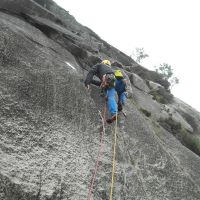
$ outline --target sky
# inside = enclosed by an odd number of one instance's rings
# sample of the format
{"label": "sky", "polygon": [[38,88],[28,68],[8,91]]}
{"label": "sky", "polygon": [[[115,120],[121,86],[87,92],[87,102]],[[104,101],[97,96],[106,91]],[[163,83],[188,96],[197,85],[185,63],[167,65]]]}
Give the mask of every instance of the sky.
{"label": "sky", "polygon": [[141,61],[141,65],[150,70],[154,70],[154,66],[159,66],[160,64],[167,63],[172,66],[174,74],[179,80],[181,82],[172,88],[172,93],[177,97],[199,111],[200,111],[199,93],[200,79],[200,11],[199,13],[200,4],[200,0],[122,0],[103,0],[99,1],[91,0],[53,0],[58,4],[74,16],[79,23],[90,28],[105,41],[130,56],[136,48],[144,48],[149,57]]}

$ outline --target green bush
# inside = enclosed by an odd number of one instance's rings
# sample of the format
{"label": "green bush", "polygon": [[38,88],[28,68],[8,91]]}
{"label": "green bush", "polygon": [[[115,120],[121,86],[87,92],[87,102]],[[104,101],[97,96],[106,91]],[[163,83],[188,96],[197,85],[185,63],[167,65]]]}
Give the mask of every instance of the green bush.
{"label": "green bush", "polygon": [[147,111],[146,109],[140,108],[139,110],[148,117],[150,117],[151,116],[151,112]]}
{"label": "green bush", "polygon": [[186,112],[180,111],[179,111],[183,117],[192,127],[194,131],[194,132],[198,131],[198,125],[196,121],[195,122],[195,117]]}
{"label": "green bush", "polygon": [[182,144],[195,153],[200,156],[200,140],[197,135],[190,133],[182,127],[180,123],[173,120],[172,117],[170,117],[166,119],[161,119],[159,120],[159,124],[166,130],[174,135]]}
{"label": "green bush", "polygon": [[173,95],[169,92],[163,88],[159,88],[158,90],[153,90],[148,93],[151,94],[153,97],[153,99],[160,103],[164,104],[168,104],[173,102]]}
{"label": "green bush", "polygon": [[166,119],[161,119],[158,121],[161,126],[169,132],[173,134],[174,135],[178,135],[179,131],[180,133],[182,128],[181,124],[175,121],[170,117]]}
{"label": "green bush", "polygon": [[185,133],[182,136],[182,142],[181,140],[182,144],[183,144],[188,148],[195,153],[200,156],[200,140],[197,135],[194,135],[187,132],[183,132]]}
{"label": "green bush", "polygon": [[131,72],[131,70],[129,66],[125,66],[125,70],[129,72]]}

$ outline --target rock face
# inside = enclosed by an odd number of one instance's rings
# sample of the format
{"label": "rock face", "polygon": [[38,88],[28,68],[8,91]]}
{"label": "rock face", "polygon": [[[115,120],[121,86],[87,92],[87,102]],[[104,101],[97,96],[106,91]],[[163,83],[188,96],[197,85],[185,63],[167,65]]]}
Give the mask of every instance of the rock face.
{"label": "rock face", "polygon": [[[200,134],[200,113],[178,99],[174,98],[173,103],[166,105],[160,103],[152,97],[147,81],[141,74],[140,66],[129,57],[104,41],[90,29],[81,25],[66,11],[59,7],[52,0],[0,0],[0,7],[0,148],[0,200],[68,200],[82,200],[87,199],[90,181],[97,157],[102,122],[98,111],[103,109],[104,101],[99,95],[99,88],[93,87],[91,93],[86,90],[82,81],[90,67],[105,58],[117,63],[129,77],[132,96],[124,107],[127,117],[120,114],[118,124],[116,154],[116,166],[113,199],[120,200],[200,200],[200,151],[198,147]],[[106,125],[105,130],[103,151],[92,194],[92,199],[99,200],[109,199],[112,165],[112,150],[114,125]],[[125,66],[132,66],[131,73],[126,71]],[[149,72],[145,68],[145,78]],[[189,143],[191,139],[196,143]],[[149,118],[145,113],[150,113]]]}

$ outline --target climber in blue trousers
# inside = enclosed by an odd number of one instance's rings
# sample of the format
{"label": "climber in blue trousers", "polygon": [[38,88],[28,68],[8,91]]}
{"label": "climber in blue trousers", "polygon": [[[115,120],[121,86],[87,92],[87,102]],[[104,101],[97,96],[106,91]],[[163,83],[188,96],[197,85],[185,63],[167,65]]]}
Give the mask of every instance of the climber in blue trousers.
{"label": "climber in blue trousers", "polygon": [[[109,60],[103,60],[102,62],[95,65],[90,69],[85,80],[85,85],[88,89],[90,88],[90,84],[93,84],[101,87],[103,90],[106,97],[108,110],[111,116],[112,117],[106,120],[109,123],[111,123],[116,120],[117,108],[117,104],[115,98],[115,92],[116,94],[115,87],[115,78],[114,71],[110,68],[111,64]],[[93,77],[96,76],[101,80],[99,81],[93,80]]]}
{"label": "climber in blue trousers", "polygon": [[[109,87],[111,88],[105,88],[104,91],[106,97],[107,105],[109,113],[111,113],[111,117],[111,121],[115,120],[116,118],[117,104],[116,103],[115,96],[116,92],[114,87]],[[108,123],[110,120],[107,120]]]}
{"label": "climber in blue trousers", "polygon": [[127,95],[126,88],[127,90],[127,85],[124,78],[122,73],[121,70],[115,70],[114,74],[115,74],[116,81],[115,82],[115,89],[118,95],[118,110],[119,112],[122,111],[123,107],[125,104],[126,99]]}

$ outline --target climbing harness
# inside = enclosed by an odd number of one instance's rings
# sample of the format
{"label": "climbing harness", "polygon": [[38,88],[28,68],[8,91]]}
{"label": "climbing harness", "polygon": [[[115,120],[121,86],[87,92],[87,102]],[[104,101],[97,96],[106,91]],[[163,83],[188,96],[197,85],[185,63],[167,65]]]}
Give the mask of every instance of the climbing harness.
{"label": "climbing harness", "polygon": [[110,191],[110,195],[109,200],[112,200],[113,192],[114,182],[115,166],[116,152],[116,148],[117,132],[117,128],[118,116],[116,112],[116,119],[114,131],[114,140],[113,149],[113,153],[112,168],[112,175],[111,182]]}
{"label": "climbing harness", "polygon": [[115,78],[114,74],[105,74],[104,76],[103,74],[102,81],[100,87],[103,88],[108,88],[115,87]]}
{"label": "climbing harness", "polygon": [[93,188],[96,177],[97,171],[99,166],[99,162],[103,151],[103,141],[105,133],[105,119],[106,107],[106,103],[105,101],[103,112],[103,117],[100,111],[99,112],[102,122],[102,129],[100,133],[100,143],[98,151],[97,158],[95,166],[91,180],[91,182],[89,187],[88,198],[86,199],[90,200],[92,195]]}

